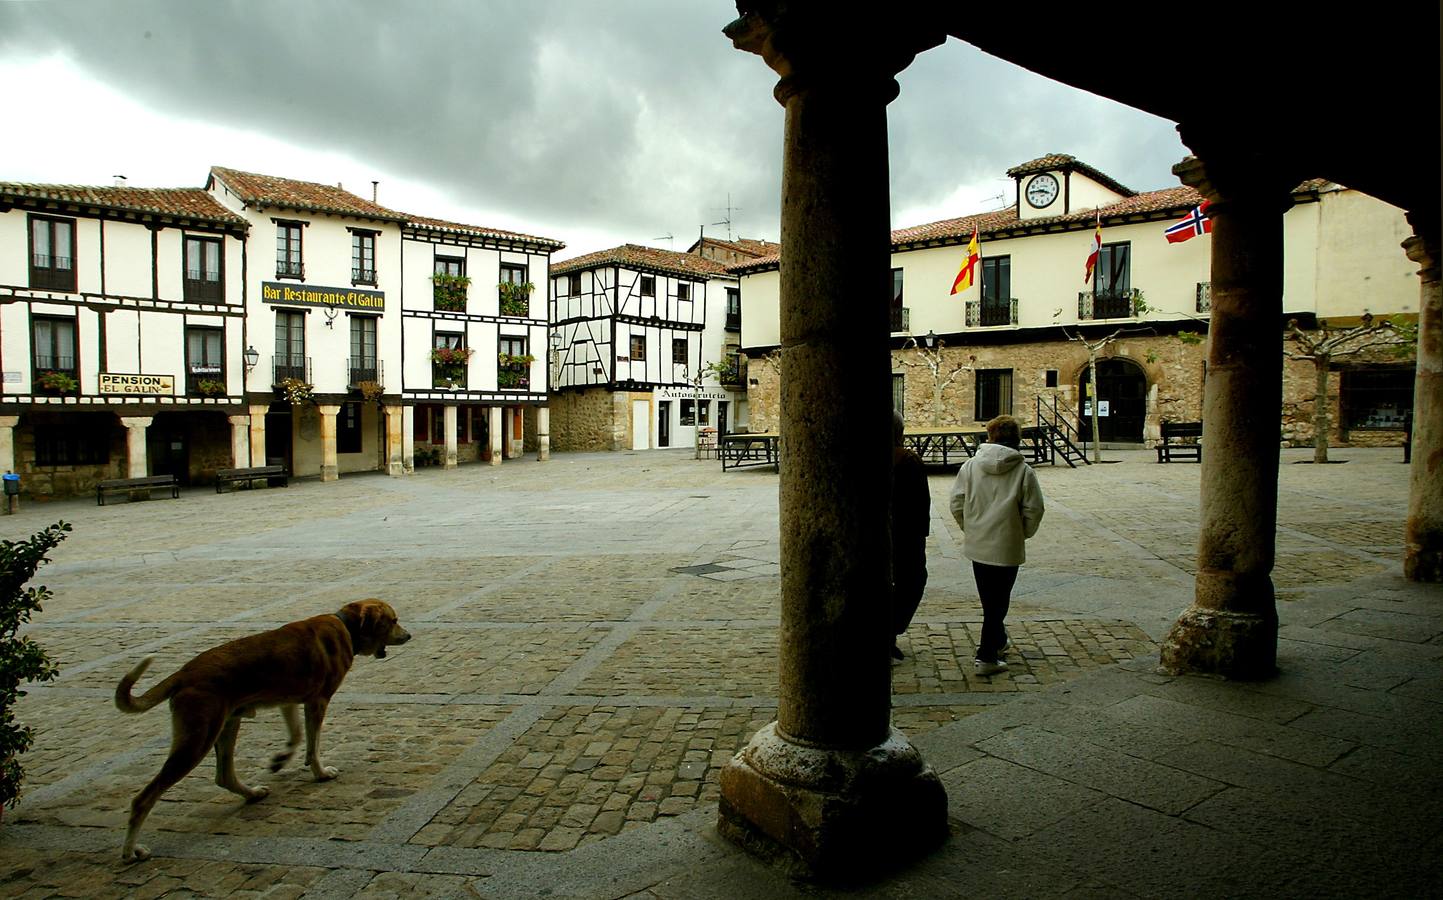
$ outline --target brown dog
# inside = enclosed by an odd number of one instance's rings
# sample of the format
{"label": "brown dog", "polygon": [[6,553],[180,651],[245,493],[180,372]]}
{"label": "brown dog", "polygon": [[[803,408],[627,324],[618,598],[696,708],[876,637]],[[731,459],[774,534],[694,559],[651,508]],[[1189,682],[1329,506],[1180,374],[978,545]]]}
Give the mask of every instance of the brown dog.
{"label": "brown dog", "polygon": [[267,796],[269,789],[246,787],[235,774],[234,751],[241,717],[253,717],[257,707],[280,706],[289,731],[287,748],[273,757],[271,771],[278,771],[293,754],[301,741],[297,705],[305,706],[306,761],[318,782],[335,778],[338,770],[322,765],[319,754],[320,729],[329,701],[350,669],[355,655],[385,656],[387,646],[405,643],[412,636],[399,625],[393,607],[377,599],[348,603],[338,612],[291,623],[277,629],[232,641],[199,654],[173,674],[135,699],[130,691],[153,661],[149,656],[119,681],[114,702],[123,713],[141,713],[169,699],[172,715],[172,748],[159,774],[134,798],[122,854],[125,863],[149,858],[149,850],[135,843],[141,826],[161,795],[197,766],[214,746],[217,784],[253,802]]}

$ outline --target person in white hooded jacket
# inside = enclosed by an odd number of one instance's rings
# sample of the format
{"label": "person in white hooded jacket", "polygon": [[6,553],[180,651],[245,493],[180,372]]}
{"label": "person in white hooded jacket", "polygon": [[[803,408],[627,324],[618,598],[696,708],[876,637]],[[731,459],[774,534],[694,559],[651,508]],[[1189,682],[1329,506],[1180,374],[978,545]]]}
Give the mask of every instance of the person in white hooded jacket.
{"label": "person in white hooded jacket", "polygon": [[1036,533],[1044,515],[1044,500],[1036,474],[1020,454],[1020,425],[1011,416],[999,416],[986,423],[988,441],[960,468],[950,495],[950,510],[964,534],[964,555],[971,561],[985,619],[974,663],[976,674],[990,675],[1007,670],[1002,657],[1009,644],[1004,624],[1019,566],[1025,562],[1025,541]]}

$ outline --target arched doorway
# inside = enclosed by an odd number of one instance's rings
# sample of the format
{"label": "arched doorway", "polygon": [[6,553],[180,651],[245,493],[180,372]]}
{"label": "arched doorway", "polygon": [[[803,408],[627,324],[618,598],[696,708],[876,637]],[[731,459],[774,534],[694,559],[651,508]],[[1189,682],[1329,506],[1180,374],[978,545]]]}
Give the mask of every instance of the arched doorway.
{"label": "arched doorway", "polygon": [[[1142,367],[1129,359],[1115,357],[1097,360],[1098,395],[1103,404],[1099,411],[1099,431],[1101,442],[1142,443],[1144,422],[1146,414],[1147,379]],[[1090,370],[1084,366],[1079,383],[1079,396],[1084,398],[1084,411],[1090,382]],[[1084,412],[1079,430],[1083,440],[1091,440],[1091,415]]]}

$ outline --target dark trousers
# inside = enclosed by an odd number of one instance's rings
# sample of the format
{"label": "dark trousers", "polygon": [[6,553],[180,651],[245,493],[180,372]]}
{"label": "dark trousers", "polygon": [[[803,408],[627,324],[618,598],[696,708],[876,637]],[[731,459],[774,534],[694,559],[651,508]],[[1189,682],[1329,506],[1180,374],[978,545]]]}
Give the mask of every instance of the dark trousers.
{"label": "dark trousers", "polygon": [[919,540],[915,546],[894,554],[893,567],[892,624],[894,635],[899,636],[906,632],[920,604],[928,578],[926,566],[925,544]]}
{"label": "dark trousers", "polygon": [[997,661],[1006,642],[1004,623],[1010,604],[1010,595],[1016,579],[1019,566],[996,566],[973,561],[974,575],[984,615],[982,632],[975,658],[989,662]]}

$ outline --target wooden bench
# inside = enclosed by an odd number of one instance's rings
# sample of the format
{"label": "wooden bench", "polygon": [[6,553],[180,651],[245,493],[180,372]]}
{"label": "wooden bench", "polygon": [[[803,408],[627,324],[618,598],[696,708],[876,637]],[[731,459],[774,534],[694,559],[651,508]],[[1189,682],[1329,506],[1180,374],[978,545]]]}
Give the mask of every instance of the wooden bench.
{"label": "wooden bench", "polygon": [[274,484],[273,479],[279,479],[281,487],[288,487],[288,474],[284,466],[275,465],[243,468],[219,469],[216,474],[216,493],[222,493],[223,485],[244,483],[250,488],[256,480],[265,480],[267,484]]}
{"label": "wooden bench", "polygon": [[132,499],[142,499],[136,495],[143,491],[145,495],[143,499],[149,499],[151,488],[170,488],[172,498],[179,499],[179,484],[174,474],[133,478],[105,480],[96,484],[97,505],[105,505],[105,494],[110,493],[129,492]]}
{"label": "wooden bench", "polygon": [[1157,463],[1165,463],[1177,460],[1189,460],[1201,462],[1202,447],[1200,440],[1203,433],[1203,422],[1182,422],[1180,423],[1162,423],[1160,427],[1162,440],[1156,447]]}

